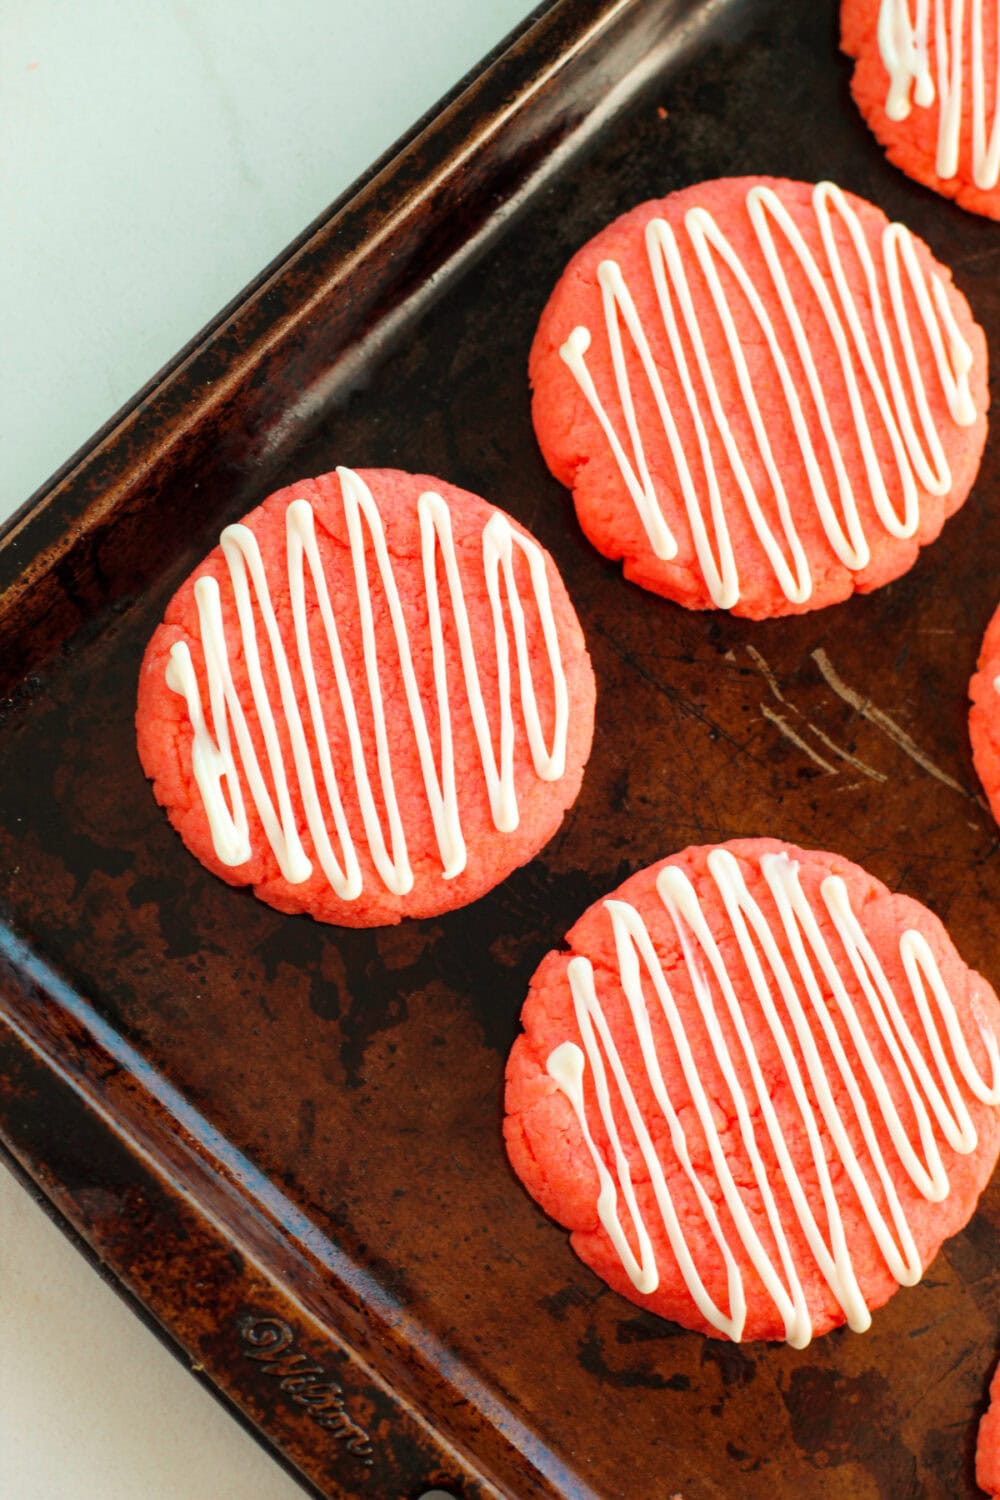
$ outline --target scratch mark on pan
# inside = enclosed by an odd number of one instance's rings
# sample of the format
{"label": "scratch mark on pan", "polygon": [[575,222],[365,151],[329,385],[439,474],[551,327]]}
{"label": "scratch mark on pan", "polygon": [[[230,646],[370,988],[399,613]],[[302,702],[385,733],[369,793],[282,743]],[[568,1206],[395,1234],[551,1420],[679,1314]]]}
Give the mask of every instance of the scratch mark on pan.
{"label": "scratch mark on pan", "polygon": [[870,700],[846,684],[836,671],[824,650],[820,648],[810,654],[827,683],[835,693],[884,734],[928,774],[946,786],[982,806],[982,801],[934,763],[907,733],[888,715],[873,705]]}
{"label": "scratch mark on pan", "polygon": [[767,682],[770,689],[777,701],[783,704],[787,702],[778,684],[776,676],[764,657],[754,646],[748,644],[745,649]]}
{"label": "scratch mark on pan", "polygon": [[[878,782],[885,782],[887,777],[842,748],[812,722],[807,721],[807,728],[832,752],[842,760],[853,766],[864,775]],[[774,672],[760,651],[751,645],[746,645],[746,651],[766,681],[776,700],[800,717],[805,717],[797,706],[789,702],[782,692]],[[765,715],[798,744],[811,753],[806,743],[793,734],[786,722],[780,715],[764,710]],[[811,755],[820,765],[829,765],[822,757]]]}
{"label": "scratch mark on pan", "polygon": [[883,783],[888,779],[886,775],[874,768],[840,747],[827,735],[813,723],[809,722],[808,727],[811,732],[816,735],[825,746],[840,758],[860,771],[869,778]]}
{"label": "scratch mark on pan", "polygon": [[778,728],[781,734],[802,751],[816,764],[829,774],[837,775],[837,767],[832,764],[821,756],[799,735],[793,730],[784,717],[773,710],[768,705],[761,703],[760,709],[764,717]]}

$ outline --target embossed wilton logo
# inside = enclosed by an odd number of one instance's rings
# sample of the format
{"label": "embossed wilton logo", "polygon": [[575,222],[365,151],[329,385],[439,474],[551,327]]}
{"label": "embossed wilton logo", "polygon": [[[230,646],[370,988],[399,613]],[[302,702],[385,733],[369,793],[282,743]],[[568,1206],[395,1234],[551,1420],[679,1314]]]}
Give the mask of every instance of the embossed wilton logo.
{"label": "embossed wilton logo", "polygon": [[244,1356],[260,1364],[263,1373],[275,1379],[292,1400],[306,1409],[311,1420],[332,1434],[335,1440],[370,1467],[373,1461],[373,1447],[368,1433],[348,1416],[343,1388],[328,1376],[322,1367],[294,1348],[295,1336],[293,1329],[281,1319],[271,1316],[250,1314],[239,1319],[239,1327],[244,1346]]}

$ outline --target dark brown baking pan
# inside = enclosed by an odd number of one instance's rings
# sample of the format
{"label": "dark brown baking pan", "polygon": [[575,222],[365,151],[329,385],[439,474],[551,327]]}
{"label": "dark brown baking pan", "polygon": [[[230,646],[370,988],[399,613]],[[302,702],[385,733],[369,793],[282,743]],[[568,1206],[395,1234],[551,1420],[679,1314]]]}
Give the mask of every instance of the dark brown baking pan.
{"label": "dark brown baking pan", "polygon": [[[994,1188],[918,1287],[894,1297],[865,1336],[836,1332],[803,1351],[710,1341],[645,1315],[598,1284],[511,1177],[499,1136],[502,1070],[530,972],[583,907],[637,868],[684,844],[761,833],[840,851],[939,912],[967,960],[1000,981],[1000,874],[996,830],[978,793],[967,744],[965,691],[982,631],[1000,593],[996,444],[990,445],[973,497],[907,577],[872,596],[806,616],[761,624],[686,612],[628,586],[579,536],[566,494],[547,476],[531,436],[524,366],[535,319],[568,254],[609,218],[643,198],[722,173],[833,177],[913,225],[947,264],[1000,348],[1000,231],[919,189],[888,167],[851,106],[831,1],[563,0],[545,12],[324,219],[7,528],[0,551],[0,666],[7,695],[0,749],[0,896],[3,916],[0,1132],[10,1158],[177,1345],[323,1495],[394,1500],[438,1483],[456,1495],[620,1500],[971,1497],[974,1435],[998,1341],[1000,1192]],[[580,800],[544,854],[481,902],[444,918],[365,933],[286,918],[207,875],[187,854],[153,801],[134,754],[132,719],[140,653],[173,590],[226,524],[280,483],[339,464],[395,466],[438,474],[496,500],[529,525],[556,557],[583,620],[599,680],[598,734]]]}

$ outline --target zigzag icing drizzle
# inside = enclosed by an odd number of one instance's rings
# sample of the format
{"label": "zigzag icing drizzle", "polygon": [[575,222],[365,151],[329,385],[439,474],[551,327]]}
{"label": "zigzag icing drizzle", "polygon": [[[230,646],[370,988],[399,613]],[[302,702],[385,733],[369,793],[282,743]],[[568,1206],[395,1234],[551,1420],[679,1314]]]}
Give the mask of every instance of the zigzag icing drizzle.
{"label": "zigzag icing drizzle", "polygon": [[[992,1031],[979,1028],[992,1074],[988,1083],[976,1068],[932,951],[920,932],[908,929],[899,940],[900,955],[925,1046],[921,1047],[856,915],[843,880],[831,874],[821,884],[822,902],[864,1001],[855,1002],[799,881],[798,866],[783,853],[765,854],[759,862],[794,963],[787,965],[770,922],[748,889],[735,856],[720,847],[707,858],[756,1001],[780,1056],[784,1077],[765,1077],[744,1016],[750,1009],[745,976],[733,977],[687,874],[672,865],[660,870],[655,888],[675,927],[699,1008],[701,1028],[693,1038],[687,1031],[642,917],[631,904],[613,899],[603,903],[612,924],[620,981],[661,1127],[642,1113],[600,1000],[590,960],[576,955],[567,968],[581,1042],[566,1040],[548,1056],[547,1071],[573,1107],[599,1182],[598,1214],[633,1285],[644,1294],[657,1289],[659,1273],[649,1231],[640,1211],[617,1120],[626,1119],[648,1173],[660,1219],[686,1285],[706,1322],[738,1342],[747,1316],[745,1290],[733,1249],[734,1234],[780,1314],[789,1344],[803,1348],[812,1338],[811,1318],[777,1195],[788,1201],[813,1259],[853,1330],[864,1330],[871,1323],[849,1250],[841,1209],[821,1137],[822,1125],[892,1276],[903,1285],[919,1281],[923,1267],[888,1164],[893,1159],[927,1201],[942,1201],[950,1188],[937,1137],[961,1155],[976,1149],[976,1132],[959,1084],[985,1105],[1000,1104],[1000,1048]],[[653,1141],[666,1121],[677,1171],[687,1178],[727,1273],[727,1308],[718,1307],[701,1280]],[[764,1210],[775,1249],[762,1243],[733,1174],[697,1063],[697,1050],[708,1048],[716,1060],[753,1176],[752,1192]],[[666,1084],[651,1029],[650,1010],[662,1012],[711,1158],[717,1188],[712,1195],[692,1161],[690,1144]],[[821,1209],[809,1202],[772,1100],[785,1085],[794,1102],[820,1188]],[[615,1169],[610,1170],[594,1138],[583,1086],[588,1068]],[[869,1039],[877,1034],[891,1061],[896,1095],[903,1091],[916,1132],[905,1124]],[[866,1146],[859,1158],[845,1124],[852,1118]],[[762,1147],[771,1145],[778,1169],[765,1166]],[[835,1018],[850,1037],[852,1055],[840,1039]],[[823,1055],[833,1058],[834,1083]]]}
{"label": "zigzag icing drizzle", "polygon": [[[930,345],[952,422],[965,427],[977,418],[968,379],[974,356],[958,327],[939,276],[922,271],[909,230],[897,223],[886,226],[881,239],[881,277],[858,216],[836,184],[817,184],[812,201],[824,251],[818,262],[777,192],[756,184],[746,195],[747,209],[768,268],[767,284],[757,285],[711,214],[700,207],[687,210],[683,236],[658,216],[645,225],[645,248],[670,357],[697,440],[685,449],[635,298],[616,260],[604,260],[597,270],[624,434],[616,427],[585,360],[593,337],[588,327],[576,326],[559,351],[604,432],[655,556],[668,561],[678,554],[649,469],[644,443],[667,438],[702,574],[714,605],[729,609],[740,599],[740,583],[713,450],[720,444],[772,570],[787,600],[803,604],[812,594],[812,578],[764,411],[783,397],[782,422],[790,419],[812,497],[830,545],[844,566],[856,571],[869,564],[871,552],[826,396],[834,381],[847,393],[868,493],[884,531],[897,538],[913,537],[920,523],[918,485],[937,497],[950,492],[952,479],[918,361],[904,287],[904,273]],[[689,274],[692,253],[708,284],[780,522],[780,536],[774,534],[728,420],[693,298]],[[758,392],[743,352],[719,265],[726,266],[753,314],[771,358],[775,383]],[[836,349],[836,369],[819,371],[778,246],[779,239],[804,273]],[[623,335],[628,335],[655,401],[660,424],[655,434],[640,433]],[[861,268],[877,336],[875,350],[865,329],[867,318],[850,288],[834,230],[834,215],[845,229]],[[902,514],[893,505],[871,432],[874,419],[890,443]],[[790,333],[804,377],[794,374],[784,350]],[[785,316],[779,328],[765,306],[773,294]],[[823,436],[818,452],[806,413],[810,405]],[[821,458],[824,450],[835,479],[836,503],[825,478]]]}
{"label": "zigzag icing drizzle", "polygon": [[[983,0],[917,0],[913,11],[909,0],[881,0],[877,33],[880,55],[890,79],[885,109],[889,120],[900,121],[909,117],[913,104],[927,109],[939,98],[940,104],[935,169],[937,176],[947,181],[958,173],[965,99],[964,67],[967,44],[971,80],[971,145],[973,182],[982,190],[991,190],[1000,179],[1000,76],[994,60],[994,76],[987,81],[984,49]],[[994,11],[995,40],[1000,48],[1000,9],[994,0],[987,0],[986,8]],[[929,37],[934,36],[937,81],[932,77],[929,60]],[[992,122],[987,135],[987,106],[992,108]],[[970,31],[966,37],[966,17]]]}
{"label": "zigzag icing drizzle", "polygon": [[[292,884],[308,880],[313,870],[297,830],[304,820],[326,880],[341,899],[357,899],[364,883],[330,746],[319,682],[333,675],[350,749],[350,767],[339,776],[353,782],[368,848],[379,878],[391,893],[407,894],[414,882],[394,779],[385,707],[385,675],[402,684],[445,880],[462,873],[467,857],[458,802],[443,627],[440,569],[460,648],[462,676],[495,828],[508,833],[519,825],[514,770],[515,727],[512,698],[511,633],[523,719],[535,774],[552,782],[564,774],[568,720],[568,694],[543,552],[496,511],[482,530],[482,561],[494,631],[500,722],[496,732],[486,709],[447,503],[437,492],[423,493],[418,507],[429,640],[412,641],[377,505],[367,485],[353,470],[338,468],[357,597],[357,616],[338,623],[323,569],[311,504],[293,499],[286,512],[286,567],[294,624],[294,641],[281,639],[262,554],[253,531],[242,524],[227,527],[220,536],[265,757],[259,758],[233,678],[217,580],[205,575],[194,586],[208,689],[208,716],[187,643],[174,644],[165,680],[186,701],[192,732],[193,770],[219,860],[235,868],[252,856],[246,802],[252,801],[283,877]],[[548,746],[543,733],[514,561],[515,548],[527,562],[532,597],[541,625],[553,690],[554,720]],[[342,632],[359,630],[377,754],[374,772],[366,761],[357,708],[342,648]],[[368,553],[369,542],[396,641],[392,660],[381,662],[375,630]],[[434,673],[437,755],[413,665],[414,650],[431,652]],[[272,662],[280,700],[274,703],[265,681],[262,654]],[[287,766],[277,728],[281,719],[294,764]],[[382,796],[388,839],[372,786],[374,774]],[[312,624],[306,598],[311,588],[315,606]],[[306,698],[303,704],[293,674],[295,667]],[[316,776],[311,749],[318,757],[322,776]]]}

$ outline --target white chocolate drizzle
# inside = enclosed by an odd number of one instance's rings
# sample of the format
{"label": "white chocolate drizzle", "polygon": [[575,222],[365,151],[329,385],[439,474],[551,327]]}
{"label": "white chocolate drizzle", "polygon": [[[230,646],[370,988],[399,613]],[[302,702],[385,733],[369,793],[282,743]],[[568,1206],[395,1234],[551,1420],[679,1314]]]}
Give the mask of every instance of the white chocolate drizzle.
{"label": "white chocolate drizzle", "polygon": [[[282,639],[263,557],[252,529],[242,524],[227,526],[221,537],[252,703],[242,703],[234,681],[223,620],[220,585],[212,575],[201,576],[194,588],[210,706],[207,715],[188,644],[173,645],[166,673],[167,686],[185,698],[192,732],[192,766],[217,856],[227,866],[238,867],[252,857],[247,802],[252,802],[283,878],[293,885],[309,879],[313,868],[299,833],[306,826],[324,876],[339,898],[353,901],[363,890],[362,870],[346,813],[342,782],[352,781],[370,858],[385,889],[404,896],[415,884],[394,779],[391,740],[400,727],[386,716],[386,693],[401,690],[417,751],[444,879],[454,878],[466,868],[467,854],[458,801],[452,722],[439,571],[442,575],[459,647],[464,688],[495,828],[506,833],[516,829],[519,819],[515,782],[514,656],[523,724],[536,776],[555,782],[564,775],[568,724],[568,692],[543,552],[496,511],[482,531],[482,562],[494,633],[495,657],[484,666],[496,679],[499,725],[495,727],[487,710],[448,506],[439,493],[425,492],[417,501],[426,605],[426,638],[412,640],[380,514],[370,490],[357,472],[339,469],[357,604],[349,619],[337,618],[323,566],[312,505],[300,497],[287,506],[285,569],[294,625],[294,641]],[[525,558],[552,686],[553,722],[548,744],[542,726],[523,604],[515,572],[515,550]],[[377,756],[374,769],[369,765],[342,641],[358,632]],[[327,720],[331,699],[320,691],[332,672],[350,753],[349,768],[334,766]],[[369,542],[396,649],[383,661],[376,631],[368,550]],[[431,652],[435,702],[425,708],[413,664],[414,652]],[[278,691],[276,702],[268,690],[262,656],[270,659]],[[259,755],[247,716],[252,708],[265,754]],[[387,834],[373,788],[374,776],[381,796]],[[307,599],[310,586],[315,603],[311,619]]]}
{"label": "white chocolate drizzle", "polygon": [[[620,1122],[626,1121],[647,1175],[664,1230],[686,1286],[706,1323],[736,1342],[743,1336],[747,1297],[733,1246],[734,1235],[780,1314],[788,1343],[801,1349],[812,1339],[812,1322],[789,1232],[790,1214],[851,1329],[862,1331],[870,1324],[841,1211],[844,1196],[859,1205],[891,1275],[901,1284],[915,1284],[922,1274],[921,1260],[894,1181],[901,1169],[925,1200],[940,1203],[950,1191],[938,1138],[960,1155],[974,1151],[978,1137],[959,1083],[984,1105],[1000,1104],[1000,1048],[993,1032],[979,1026],[991,1073],[989,1083],[978,1072],[931,948],[921,933],[907,929],[898,942],[910,1000],[902,1005],[852,907],[844,880],[831,874],[820,885],[824,914],[837,933],[839,963],[801,886],[797,864],[782,852],[762,855],[759,866],[778,914],[784,945],[749,889],[734,854],[719,847],[707,858],[742,964],[738,974],[713,932],[694,887],[682,869],[668,865],[657,875],[656,892],[674,924],[698,1007],[699,1031],[689,1034],[644,920],[633,906],[617,899],[604,902],[612,927],[620,982],[632,1026],[627,1049],[608,1023],[590,960],[574,955],[567,969],[580,1038],[558,1045],[547,1058],[547,1071],[572,1105],[599,1182],[597,1213],[633,1285],[644,1294],[657,1290],[659,1271],[648,1227],[640,1211]],[[726,1272],[727,1307],[713,1301],[690,1249],[655,1142],[666,1122],[675,1173],[687,1179]],[[651,1010],[665,1023],[712,1165],[708,1183],[693,1163],[692,1141],[667,1086],[651,1023]],[[795,1133],[806,1140],[821,1204],[812,1200],[801,1177],[773,1099],[778,1092],[794,1102]],[[784,1071],[767,1078],[745,1017],[756,1005]],[[621,1055],[639,1042],[645,1094],[651,1092],[660,1120],[644,1116]],[[720,1110],[742,1143],[753,1182],[738,1183],[717,1123]],[[724,1085],[724,1098],[711,1100],[697,1062],[699,1052],[711,1056]],[[589,1068],[607,1148],[596,1143],[585,1100],[584,1079]],[[770,1247],[747,1210],[750,1196],[768,1224]],[[763,1160],[769,1146],[777,1167]]]}
{"label": "white chocolate drizzle", "polygon": [[[909,117],[913,104],[925,109],[940,101],[934,172],[945,181],[957,176],[962,145],[963,117],[967,112],[971,122],[971,159],[973,183],[982,190],[993,190],[1000,179],[1000,73],[996,61],[1000,44],[1000,9],[995,0],[968,0],[917,0],[912,10],[910,0],[881,0],[877,33],[879,53],[890,79],[885,108],[888,119],[899,122]],[[984,40],[984,9],[993,11],[994,46],[993,75],[987,79]],[[931,71],[929,44],[932,34],[936,59],[936,83]],[[965,96],[966,47],[971,85],[971,102]]]}
{"label": "white chocolate drizzle", "polygon": [[[880,272],[857,214],[837,185],[824,181],[813,189],[812,204],[824,251],[818,260],[776,190],[756,184],[746,194],[746,206],[768,269],[767,283],[758,286],[711,214],[699,206],[686,211],[683,236],[659,216],[645,226],[645,252],[669,351],[655,353],[620,265],[609,258],[598,266],[606,333],[625,431],[617,429],[586,362],[592,330],[578,325],[559,350],[603,431],[656,558],[676,558],[679,546],[665,519],[645,447],[667,440],[702,576],[714,605],[729,609],[740,600],[740,582],[716,461],[720,445],[774,576],[787,600],[801,604],[811,597],[813,581],[786,487],[788,461],[774,454],[767,412],[776,412],[783,427],[790,420],[809,489],[830,546],[847,569],[862,570],[872,558],[844,455],[843,437],[831,415],[827,395],[835,383],[847,394],[870,501],[885,532],[897,538],[911,538],[919,528],[919,486],[937,497],[950,493],[952,478],[918,361],[904,281],[919,313],[952,422],[963,427],[977,419],[968,379],[974,356],[958,327],[940,276],[923,272],[910,232],[901,224],[887,224],[881,239]],[[727,415],[691,286],[691,252],[709,290],[753,435],[753,442],[780,525],[776,536]],[[745,355],[720,264],[740,290],[769,353],[767,390],[759,390]],[[810,292],[835,346],[836,358],[820,371],[805,326],[816,314],[790,286],[779,240],[808,281]],[[627,334],[659,414],[656,433],[641,433],[623,336]],[[695,433],[695,441],[683,443],[660,370],[670,366]],[[863,295],[853,292],[843,265],[845,235],[864,275]],[[888,486],[871,428],[873,422],[884,431],[895,475]],[[785,316],[779,327],[765,305],[773,292]],[[789,338],[797,353],[800,375],[789,362]],[[837,495],[832,495],[824,467],[824,452]],[[866,330],[870,311],[876,346]]]}

